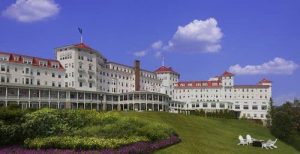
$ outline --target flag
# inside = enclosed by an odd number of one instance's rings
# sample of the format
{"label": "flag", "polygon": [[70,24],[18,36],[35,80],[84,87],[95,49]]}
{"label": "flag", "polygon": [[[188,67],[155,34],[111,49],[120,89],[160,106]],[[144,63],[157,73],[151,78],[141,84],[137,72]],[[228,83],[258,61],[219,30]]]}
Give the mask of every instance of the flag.
{"label": "flag", "polygon": [[77,27],[79,28],[78,29],[80,33],[81,35],[82,33],[82,28]]}

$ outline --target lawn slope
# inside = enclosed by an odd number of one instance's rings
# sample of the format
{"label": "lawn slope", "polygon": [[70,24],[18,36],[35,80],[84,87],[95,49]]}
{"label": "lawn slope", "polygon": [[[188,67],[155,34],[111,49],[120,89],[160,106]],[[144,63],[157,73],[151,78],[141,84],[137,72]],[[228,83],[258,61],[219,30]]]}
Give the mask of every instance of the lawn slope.
{"label": "lawn slope", "polygon": [[238,141],[237,139],[240,134],[244,136],[248,133],[255,138],[267,140],[270,139],[274,140],[276,138],[271,135],[268,129],[264,127],[254,123],[248,121],[242,120],[215,119],[211,118],[205,118],[197,116],[188,116],[168,113],[158,112],[144,112],[140,113],[136,112],[121,112],[122,115],[127,116],[137,117],[148,120],[153,121],[162,122],[172,126],[179,135],[183,142],[180,143],[156,152],[159,153],[173,153],[190,154],[194,153],[221,154],[230,154],[234,153],[251,154],[268,154],[272,153],[289,154],[300,153],[299,151],[297,151],[292,147],[280,141],[277,142],[278,149],[271,150],[267,150],[250,146],[237,146]]}

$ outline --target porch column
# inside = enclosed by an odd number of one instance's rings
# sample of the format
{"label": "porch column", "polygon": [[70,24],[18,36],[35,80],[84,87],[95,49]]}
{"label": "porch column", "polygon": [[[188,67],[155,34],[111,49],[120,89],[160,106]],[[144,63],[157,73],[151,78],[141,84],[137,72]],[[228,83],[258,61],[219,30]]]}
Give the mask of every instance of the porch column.
{"label": "porch column", "polygon": [[118,96],[118,101],[117,110],[120,111],[121,111],[120,100],[121,95]]}
{"label": "porch column", "polygon": [[5,94],[5,98],[7,101],[8,95],[8,87],[6,87],[5,91],[6,89]]}
{"label": "porch column", "polygon": [[39,90],[39,97],[38,95],[40,101],[41,99],[41,90]]}
{"label": "porch column", "polygon": [[139,111],[141,111],[141,109],[142,103],[138,103],[139,107]]}
{"label": "porch column", "polygon": [[[51,99],[51,90],[49,90],[49,97],[48,98],[50,102]],[[50,109],[50,104],[49,107]]]}
{"label": "porch column", "polygon": [[20,88],[18,88],[17,91],[17,98],[19,101],[20,97]]}
{"label": "porch column", "polygon": [[96,110],[99,111],[99,95],[98,93],[96,98],[97,106]]}
{"label": "porch column", "polygon": [[29,88],[29,101],[31,98],[31,90]]}

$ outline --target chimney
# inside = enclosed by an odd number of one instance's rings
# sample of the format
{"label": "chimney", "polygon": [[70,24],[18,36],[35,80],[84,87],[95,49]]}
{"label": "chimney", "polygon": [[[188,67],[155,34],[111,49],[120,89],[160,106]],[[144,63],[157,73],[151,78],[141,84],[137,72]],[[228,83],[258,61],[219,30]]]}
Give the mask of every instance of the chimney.
{"label": "chimney", "polygon": [[139,60],[135,60],[134,64],[135,76],[135,91],[140,91],[140,61]]}

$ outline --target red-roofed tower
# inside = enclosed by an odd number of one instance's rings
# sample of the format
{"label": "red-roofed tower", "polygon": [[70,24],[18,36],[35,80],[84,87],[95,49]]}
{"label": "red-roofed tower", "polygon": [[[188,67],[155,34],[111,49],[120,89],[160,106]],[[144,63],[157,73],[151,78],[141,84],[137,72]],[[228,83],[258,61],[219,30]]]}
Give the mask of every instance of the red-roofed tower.
{"label": "red-roofed tower", "polygon": [[222,85],[224,87],[230,87],[234,86],[234,74],[231,73],[227,71],[226,71],[221,75]]}
{"label": "red-roofed tower", "polygon": [[163,61],[162,66],[155,70],[155,74],[156,73],[158,78],[162,81],[162,84],[161,93],[167,94],[173,98],[174,96],[174,87],[175,83],[177,83],[179,79],[180,75],[180,74],[173,70],[172,67],[168,67],[164,66],[164,62]]}

